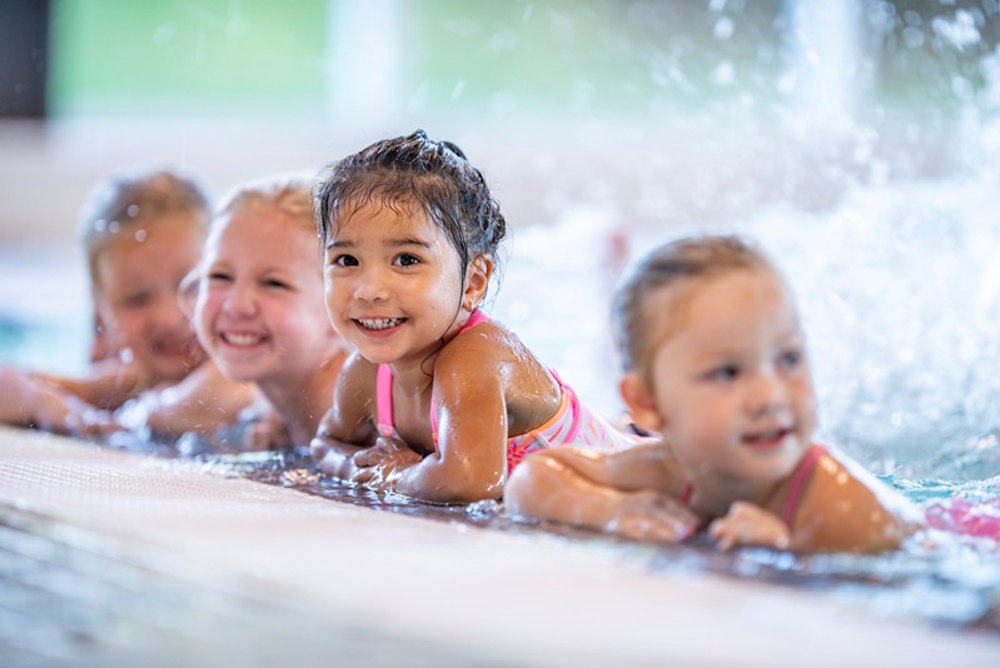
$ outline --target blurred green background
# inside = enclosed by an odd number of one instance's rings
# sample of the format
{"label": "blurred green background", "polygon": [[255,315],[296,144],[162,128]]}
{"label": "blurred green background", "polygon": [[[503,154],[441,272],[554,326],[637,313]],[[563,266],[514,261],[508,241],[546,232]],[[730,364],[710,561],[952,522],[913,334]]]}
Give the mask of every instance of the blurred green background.
{"label": "blurred green background", "polygon": [[[737,101],[760,107],[789,96],[804,82],[787,77],[798,61],[824,57],[803,36],[797,13],[816,12],[834,17],[824,29],[837,38],[836,11],[848,11],[851,33],[838,36],[856,56],[848,74],[855,90],[871,103],[956,109],[987,85],[981,59],[995,50],[1000,33],[995,0],[837,0],[821,3],[779,1],[499,0],[293,0],[277,3],[266,0],[55,0],[51,3],[49,109],[56,116],[83,114],[260,114],[324,115],[366,93],[388,97],[400,111],[505,115],[555,114],[576,117],[588,114],[642,115],[660,111],[688,112]],[[355,72],[369,72],[373,62],[385,63],[389,78],[370,77],[366,90],[349,85]]]}

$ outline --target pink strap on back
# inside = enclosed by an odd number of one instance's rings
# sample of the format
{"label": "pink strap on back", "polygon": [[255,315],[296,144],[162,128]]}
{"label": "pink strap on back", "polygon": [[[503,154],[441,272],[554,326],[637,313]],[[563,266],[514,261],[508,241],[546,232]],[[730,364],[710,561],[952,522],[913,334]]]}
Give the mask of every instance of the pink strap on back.
{"label": "pink strap on back", "polygon": [[470,314],[465,324],[460,328],[459,333],[460,334],[475,326],[484,322],[488,322],[490,318],[484,314],[478,309],[474,309]]}
{"label": "pink strap on back", "polygon": [[392,399],[392,382],[393,380],[391,370],[388,365],[380,364],[377,370],[377,383],[376,388],[377,410],[378,427],[381,435],[386,436],[390,435],[394,430],[394,425]]}
{"label": "pink strap on back", "polygon": [[792,478],[782,513],[782,518],[787,527],[792,528],[796,513],[808,479],[819,459],[827,451],[821,445],[812,445],[794,472]]}

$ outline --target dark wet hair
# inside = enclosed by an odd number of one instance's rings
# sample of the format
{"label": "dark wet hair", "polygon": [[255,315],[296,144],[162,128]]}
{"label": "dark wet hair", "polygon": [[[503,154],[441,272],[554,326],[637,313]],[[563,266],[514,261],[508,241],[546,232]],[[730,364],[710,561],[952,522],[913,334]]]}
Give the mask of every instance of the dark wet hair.
{"label": "dark wet hair", "polygon": [[96,263],[98,254],[109,240],[139,222],[146,224],[156,219],[175,213],[189,213],[192,221],[203,227],[207,226],[210,213],[209,198],[202,186],[192,178],[168,169],[159,168],[150,170],[115,174],[98,183],[88,194],[81,209],[77,225],[77,232],[87,255],[92,287],[96,286]]}
{"label": "dark wet hair", "polygon": [[636,371],[648,353],[646,336],[649,324],[645,306],[646,299],[658,289],[739,270],[765,270],[777,273],[776,268],[763,252],[741,237],[726,235],[703,235],[683,238],[661,245],[649,252],[632,268],[618,288],[612,302],[612,320],[615,338],[624,371]]}
{"label": "dark wet hair", "polygon": [[480,171],[471,165],[462,150],[451,142],[430,140],[422,129],[407,136],[379,141],[329,166],[320,176],[314,189],[314,213],[319,234],[325,246],[343,206],[354,207],[377,201],[391,207],[414,205],[421,207],[431,220],[446,234],[459,256],[463,283],[468,262],[480,254],[489,256],[496,265],[498,245],[506,235],[506,222]]}

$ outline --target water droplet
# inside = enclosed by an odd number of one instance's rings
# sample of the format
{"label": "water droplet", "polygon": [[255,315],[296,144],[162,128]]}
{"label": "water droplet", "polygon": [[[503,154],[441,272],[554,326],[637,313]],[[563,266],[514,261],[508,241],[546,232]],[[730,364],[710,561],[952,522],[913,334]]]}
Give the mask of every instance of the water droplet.
{"label": "water droplet", "polygon": [[735,27],[734,21],[730,18],[726,16],[722,16],[716,22],[713,29],[713,35],[716,39],[724,41],[729,39],[733,35]]}

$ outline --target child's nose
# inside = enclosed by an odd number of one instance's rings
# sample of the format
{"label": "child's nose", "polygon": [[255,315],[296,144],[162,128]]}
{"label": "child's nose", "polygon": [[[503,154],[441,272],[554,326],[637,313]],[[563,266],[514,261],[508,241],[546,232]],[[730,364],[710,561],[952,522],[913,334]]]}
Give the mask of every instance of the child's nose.
{"label": "child's nose", "polygon": [[388,292],[387,287],[387,278],[384,271],[378,267],[368,267],[360,275],[354,287],[354,298],[362,301],[371,302],[384,301],[387,297]]}
{"label": "child's nose", "polygon": [[754,414],[766,414],[784,406],[787,400],[787,395],[784,384],[778,374],[768,371],[762,371],[756,375],[752,381],[748,397],[749,410]]}
{"label": "child's nose", "polygon": [[256,298],[251,288],[237,283],[231,286],[227,293],[222,305],[224,310],[231,315],[242,316],[250,316],[254,314],[256,310]]}

